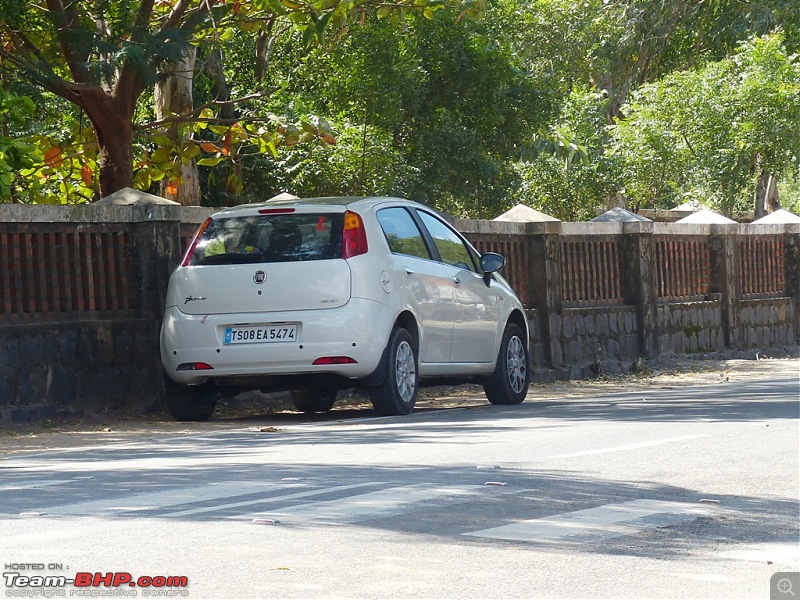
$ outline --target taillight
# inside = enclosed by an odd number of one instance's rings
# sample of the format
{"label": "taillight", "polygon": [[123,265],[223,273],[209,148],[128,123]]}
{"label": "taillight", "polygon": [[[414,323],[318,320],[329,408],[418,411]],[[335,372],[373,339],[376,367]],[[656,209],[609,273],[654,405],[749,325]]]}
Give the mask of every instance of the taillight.
{"label": "taillight", "polygon": [[195,362],[193,363],[183,363],[179,365],[176,369],[176,371],[184,371],[207,370],[213,370],[212,366],[206,363],[202,362]]}
{"label": "taillight", "polygon": [[344,217],[344,222],[342,246],[342,258],[347,259],[367,253],[368,248],[367,243],[366,231],[361,217],[357,214],[350,211],[346,211]]}
{"label": "taillight", "polygon": [[181,265],[183,267],[187,267],[199,241],[205,231],[211,223],[213,221],[209,216],[201,225],[196,232],[182,260]]}
{"label": "taillight", "polygon": [[313,363],[313,365],[326,365],[349,364],[357,364],[356,360],[350,357],[342,356],[333,356],[331,357],[324,357],[316,359]]}

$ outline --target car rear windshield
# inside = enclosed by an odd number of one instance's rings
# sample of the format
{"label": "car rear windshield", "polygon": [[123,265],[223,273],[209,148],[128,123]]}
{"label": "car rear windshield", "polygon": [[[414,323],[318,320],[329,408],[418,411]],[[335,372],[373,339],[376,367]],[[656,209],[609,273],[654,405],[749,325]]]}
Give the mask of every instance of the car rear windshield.
{"label": "car rear windshield", "polygon": [[341,257],[343,224],[344,217],[342,213],[293,213],[221,218],[214,218],[198,240],[189,265],[213,265],[326,260]]}

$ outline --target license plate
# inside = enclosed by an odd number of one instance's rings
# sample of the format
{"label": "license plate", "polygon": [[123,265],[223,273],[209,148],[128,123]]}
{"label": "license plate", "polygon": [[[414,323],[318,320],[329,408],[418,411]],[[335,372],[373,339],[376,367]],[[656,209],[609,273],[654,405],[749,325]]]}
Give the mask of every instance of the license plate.
{"label": "license plate", "polygon": [[226,328],[224,334],[224,344],[270,343],[291,342],[297,342],[297,325],[265,325],[263,326],[233,327]]}

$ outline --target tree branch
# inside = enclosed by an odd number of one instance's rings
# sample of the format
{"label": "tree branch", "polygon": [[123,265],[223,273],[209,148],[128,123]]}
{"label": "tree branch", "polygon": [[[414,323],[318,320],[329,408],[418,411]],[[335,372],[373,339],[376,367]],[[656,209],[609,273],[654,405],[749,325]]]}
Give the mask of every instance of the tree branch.
{"label": "tree branch", "polygon": [[131,41],[135,43],[143,43],[147,36],[147,31],[152,17],[152,13],[154,4],[154,0],[142,0],[139,6],[136,17],[134,30],[131,37]]}
{"label": "tree branch", "polygon": [[41,53],[38,47],[21,31],[9,31],[9,35],[15,48],[19,53],[24,55],[27,60],[30,60],[33,56],[37,59],[41,59]]}
{"label": "tree branch", "polygon": [[698,156],[690,141],[684,132],[680,132],[680,133],[687,145],[687,146],[691,153],[694,158],[697,160]]}
{"label": "tree branch", "polygon": [[73,83],[56,76],[52,73],[48,73],[37,70],[31,66],[32,62],[25,59],[29,56],[24,54],[21,56],[16,53],[11,53],[5,50],[0,45],[0,57],[12,63],[24,73],[28,79],[48,91],[69,101],[83,108],[87,107],[80,93],[82,89],[88,89],[92,87],[87,84]]}
{"label": "tree branch", "polygon": [[81,65],[86,62],[85,58],[72,47],[69,40],[69,34],[76,32],[75,24],[77,20],[77,15],[74,3],[68,11],[61,0],[46,0],[48,16],[55,27],[57,36],[61,50],[74,81],[79,82],[83,82],[83,75],[81,71]]}
{"label": "tree branch", "polygon": [[271,117],[256,117],[222,118],[214,117],[206,118],[202,118],[198,116],[204,109],[214,106],[229,106],[248,101],[265,97],[266,93],[259,93],[236,99],[227,101],[212,101],[196,108],[188,112],[135,126],[135,131],[143,131],[148,129],[159,128],[169,124],[180,123],[205,122],[207,123],[225,125],[232,125],[238,122],[249,122],[270,121]]}
{"label": "tree branch", "polygon": [[190,0],[180,0],[175,6],[159,29],[162,32],[168,29],[175,28],[177,25],[183,18],[190,3]]}

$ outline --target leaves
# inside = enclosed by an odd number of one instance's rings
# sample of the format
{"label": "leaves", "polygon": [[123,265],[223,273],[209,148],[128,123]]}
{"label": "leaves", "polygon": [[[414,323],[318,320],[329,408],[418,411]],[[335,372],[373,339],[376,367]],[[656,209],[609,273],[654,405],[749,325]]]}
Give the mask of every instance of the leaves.
{"label": "leaves", "polygon": [[81,178],[85,186],[90,188],[93,184],[93,170],[88,164],[84,164],[81,169]]}
{"label": "leaves", "polygon": [[798,168],[800,140],[796,124],[800,121],[800,58],[787,55],[780,34],[749,40],[731,58],[711,63],[699,69],[672,73],[656,83],[643,87],[624,111],[629,117],[616,126],[614,151],[623,166],[626,187],[632,196],[649,203],[675,202],[690,196],[724,211],[747,210],[756,179],[763,170],[780,176]]}

